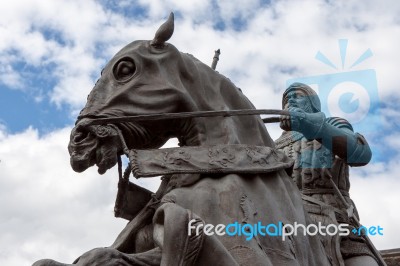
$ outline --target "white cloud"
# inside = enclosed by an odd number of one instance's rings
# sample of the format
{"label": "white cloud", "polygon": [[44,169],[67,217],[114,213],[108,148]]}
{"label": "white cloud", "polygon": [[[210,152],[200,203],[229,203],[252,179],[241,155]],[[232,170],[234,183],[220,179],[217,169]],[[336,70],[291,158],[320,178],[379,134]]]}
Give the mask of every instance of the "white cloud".
{"label": "white cloud", "polygon": [[[117,169],[113,168],[104,175],[100,176],[94,167],[80,174],[73,171],[69,164],[69,156],[67,148],[71,128],[64,128],[39,137],[37,130],[30,128],[20,134],[9,134],[0,125],[0,207],[2,214],[0,218],[0,244],[3,248],[0,252],[0,265],[30,265],[36,260],[44,258],[51,258],[65,262],[71,262],[78,256],[92,248],[111,245],[119,233],[128,221],[118,218],[114,218],[113,211],[117,190],[118,176]],[[147,178],[132,181],[153,191],[157,189],[160,182],[158,178]],[[170,147],[178,145],[176,140],[170,140],[166,146]]]}
{"label": "white cloud", "polygon": [[7,86],[11,87],[15,89],[20,89],[22,86],[21,76],[13,70],[11,66],[9,65],[2,65],[4,66],[0,66],[0,82]]}
{"label": "white cloud", "polygon": [[114,169],[103,176],[99,176],[94,168],[82,174],[73,173],[69,165],[69,156],[66,148],[69,137],[70,128],[65,128],[39,138],[37,130],[29,129],[22,133],[13,135],[3,134],[0,140],[0,209],[2,210],[1,221],[0,245],[2,246],[0,261],[0,265],[30,265],[35,260],[47,257],[54,258],[64,261],[70,261],[84,252],[94,247],[110,245],[119,232],[124,227],[125,221],[113,218],[113,206],[117,189],[118,176]]}
{"label": "white cloud", "polygon": [[[374,172],[376,165],[366,166],[363,168],[364,175],[360,175],[359,171],[352,169],[350,180],[351,184],[351,196],[357,207],[360,215],[360,223],[367,227],[380,225],[383,229],[383,236],[378,235],[370,237],[373,242],[378,249],[387,249],[398,248],[400,244],[397,232],[400,219],[400,215],[397,204],[399,200],[399,197],[397,188],[400,187],[400,180],[396,169],[399,162],[398,158],[392,161],[387,168],[381,169],[381,165],[376,167],[381,170]],[[368,171],[370,169],[373,171]]]}
{"label": "white cloud", "polygon": [[[7,25],[1,37],[0,47],[16,49],[28,64],[55,63],[55,76],[60,80],[50,95],[52,100],[58,104],[65,103],[81,108],[83,102],[76,97],[76,91],[81,90],[84,99],[89,89],[86,84],[97,77],[102,65],[125,44],[135,39],[151,39],[158,26],[171,10],[181,11],[182,17],[177,18],[176,32],[171,41],[182,51],[188,51],[206,62],[211,61],[213,50],[221,47],[222,53],[218,69],[233,79],[240,86],[256,96],[261,96],[259,91],[264,90],[279,96],[276,90],[282,90],[286,79],[295,76],[321,74],[333,72],[328,68],[312,58],[319,49],[337,64],[341,64],[336,40],[340,38],[349,38],[348,62],[353,61],[367,48],[371,48],[376,58],[369,59],[359,67],[377,69],[380,94],[386,98],[396,90],[395,71],[399,53],[396,53],[399,28],[394,22],[399,5],[393,2],[389,10],[383,7],[373,8],[366,8],[353,2],[345,4],[335,3],[327,4],[320,1],[281,1],[268,5],[261,5],[256,1],[241,2],[233,1],[219,1],[216,6],[206,1],[184,2],[180,1],[153,1],[141,3],[149,8],[150,16],[148,20],[142,21],[129,19],[105,9],[94,1],[67,1],[46,3],[42,1],[12,2],[3,9],[2,24]],[[239,32],[232,30],[231,20],[238,16],[247,22],[248,26],[245,31]],[[45,29],[50,29],[59,33],[66,45],[61,44],[53,39],[45,39],[41,31]],[[225,32],[216,31],[212,28],[216,13],[228,26]],[[80,76],[86,82],[80,83],[70,79],[71,76]],[[361,32],[358,23],[369,25]],[[236,72],[244,75],[245,79],[235,78]],[[373,2],[367,2],[366,7],[371,6]],[[100,54],[95,49],[100,46]],[[75,88],[81,84],[85,88]],[[285,69],[290,69],[289,73],[285,73]],[[138,5],[132,1],[130,5]],[[385,18],[378,20],[373,17]]]}

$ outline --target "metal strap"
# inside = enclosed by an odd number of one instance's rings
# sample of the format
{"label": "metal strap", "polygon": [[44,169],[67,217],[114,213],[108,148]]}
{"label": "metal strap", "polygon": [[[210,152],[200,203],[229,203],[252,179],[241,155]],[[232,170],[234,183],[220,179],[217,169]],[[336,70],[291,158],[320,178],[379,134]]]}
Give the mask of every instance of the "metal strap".
{"label": "metal strap", "polygon": [[[78,120],[85,118],[90,119],[82,123],[83,126],[95,125],[110,124],[129,122],[146,121],[164,120],[177,119],[194,118],[203,117],[216,117],[220,116],[225,117],[235,116],[256,115],[284,115],[288,116],[292,115],[296,115],[296,113],[291,112],[283,110],[267,109],[241,109],[239,110],[211,111],[179,112],[181,113],[165,113],[147,114],[131,116],[114,117],[110,118],[92,118],[90,115],[86,116],[78,116]],[[280,119],[275,117],[271,119],[265,119],[265,121],[272,122],[276,122]]]}
{"label": "metal strap", "polygon": [[[325,188],[316,188],[314,189],[303,189],[301,190],[302,194],[308,195],[317,194],[334,194],[334,196],[337,192],[333,189]],[[341,194],[345,196],[349,196],[349,192],[348,192],[344,190],[340,190]]]}

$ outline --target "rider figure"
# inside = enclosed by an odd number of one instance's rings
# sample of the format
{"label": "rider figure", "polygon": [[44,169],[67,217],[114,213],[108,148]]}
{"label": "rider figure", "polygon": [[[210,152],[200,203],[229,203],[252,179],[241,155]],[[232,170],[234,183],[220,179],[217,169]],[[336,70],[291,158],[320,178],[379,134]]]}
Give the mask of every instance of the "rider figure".
{"label": "rider figure", "polygon": [[[326,118],[321,109],[321,103],[315,91],[307,85],[300,83],[294,83],[287,88],[283,95],[282,104],[283,109],[289,111],[291,116],[281,116],[280,126],[284,131],[280,137],[275,141],[277,148],[282,150],[288,156],[294,160],[294,165],[290,174],[302,193],[304,205],[314,223],[322,222],[325,226],[330,223],[342,224],[340,223],[350,224],[350,230],[359,227],[349,216],[353,213],[358,221],[358,214],[354,204],[349,195],[350,184],[349,179],[349,166],[364,166],[371,160],[371,151],[367,142],[363,136],[358,133],[354,133],[352,126],[347,120],[337,117]],[[334,265],[339,264],[343,265],[343,260],[346,265],[377,265],[376,258],[363,237],[354,234],[350,231],[350,235],[342,238],[338,236],[331,238],[323,237],[324,246]],[[339,255],[337,251],[341,250]]]}

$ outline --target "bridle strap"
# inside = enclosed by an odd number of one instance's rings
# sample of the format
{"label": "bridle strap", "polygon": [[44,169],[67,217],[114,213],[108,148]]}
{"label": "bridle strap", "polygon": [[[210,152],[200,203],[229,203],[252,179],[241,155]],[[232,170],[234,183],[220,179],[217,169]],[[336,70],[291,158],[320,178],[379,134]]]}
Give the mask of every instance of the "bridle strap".
{"label": "bridle strap", "polygon": [[[118,156],[118,166],[119,180],[125,179],[125,180],[129,181],[129,177],[132,167],[131,162],[128,163],[128,165],[123,174],[122,173],[122,161],[121,156]],[[123,152],[129,159],[129,150],[128,148],[125,140],[120,129],[116,126],[112,124],[108,125],[113,128],[117,133],[120,139],[122,147]]]}
{"label": "bridle strap", "polygon": [[[88,118],[88,120],[83,122],[85,126],[94,125],[112,124],[129,122],[148,121],[164,120],[179,119],[194,118],[205,117],[219,117],[217,116],[226,117],[236,116],[255,115],[286,115],[284,116],[296,115],[295,113],[284,110],[266,109],[242,109],[238,110],[212,111],[198,111],[192,112],[170,113],[165,113],[147,114],[131,116],[114,117],[110,118],[92,118],[90,115],[86,116],[82,116],[78,117],[78,120],[85,118]],[[271,118],[262,119],[265,123],[278,122],[280,117],[273,117]]]}

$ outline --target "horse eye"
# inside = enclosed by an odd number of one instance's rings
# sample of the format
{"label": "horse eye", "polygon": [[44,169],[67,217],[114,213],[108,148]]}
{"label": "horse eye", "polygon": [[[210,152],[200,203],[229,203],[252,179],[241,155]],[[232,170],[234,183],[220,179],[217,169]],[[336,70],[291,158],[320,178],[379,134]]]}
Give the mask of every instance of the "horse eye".
{"label": "horse eye", "polygon": [[113,71],[115,78],[119,81],[125,81],[131,77],[135,73],[136,69],[136,67],[132,59],[127,58],[119,61],[114,67],[114,71]]}

